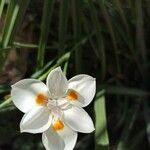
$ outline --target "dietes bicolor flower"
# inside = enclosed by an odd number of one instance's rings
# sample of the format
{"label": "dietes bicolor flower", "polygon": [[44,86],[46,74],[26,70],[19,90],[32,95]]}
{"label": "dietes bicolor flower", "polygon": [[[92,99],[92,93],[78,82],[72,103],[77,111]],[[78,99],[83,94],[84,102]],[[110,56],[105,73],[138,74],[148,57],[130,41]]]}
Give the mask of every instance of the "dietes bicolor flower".
{"label": "dietes bicolor flower", "polygon": [[93,132],[94,128],[93,122],[91,118],[82,107],[87,106],[92,100],[95,94],[96,86],[95,78],[88,75],[82,74],[75,76],[69,80],[67,80],[62,71],[60,67],[58,67],[51,71],[48,76],[46,81],[46,85],[42,82],[38,80],[34,79],[25,79],[21,80],[13,85],[12,86],[11,94],[13,102],[18,109],[24,113],[25,113],[20,123],[20,128],[21,132],[36,133],[42,133],[42,140],[46,150],[72,150],[74,147],[77,140],[77,132],[88,133]]}

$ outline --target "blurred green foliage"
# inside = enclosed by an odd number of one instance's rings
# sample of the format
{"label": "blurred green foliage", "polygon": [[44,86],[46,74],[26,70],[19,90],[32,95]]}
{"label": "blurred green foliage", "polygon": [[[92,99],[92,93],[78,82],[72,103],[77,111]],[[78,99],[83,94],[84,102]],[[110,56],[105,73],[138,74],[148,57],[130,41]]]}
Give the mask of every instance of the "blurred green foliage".
{"label": "blurred green foliage", "polygon": [[[14,108],[9,97],[10,91],[10,85],[22,78],[27,78],[31,77],[44,81],[48,73],[57,66],[61,66],[66,74],[68,78],[78,73],[84,73],[89,74],[95,77],[97,81],[97,94],[92,104],[86,108],[95,120],[96,129],[94,134],[86,135],[80,134],[75,149],[85,150],[139,150],[144,149],[146,150],[150,148],[150,104],[148,100],[150,95],[149,91],[150,87],[150,50],[149,38],[150,30],[150,1],[148,0],[93,0],[31,0],[0,0],[0,93],[1,97],[0,112],[0,149],[5,150],[30,150],[34,149],[39,150],[44,149],[41,142],[41,135],[24,134],[20,134],[19,125],[22,114]],[[14,48],[17,56],[13,56],[13,64],[11,54]],[[20,72],[13,75],[14,70]]]}

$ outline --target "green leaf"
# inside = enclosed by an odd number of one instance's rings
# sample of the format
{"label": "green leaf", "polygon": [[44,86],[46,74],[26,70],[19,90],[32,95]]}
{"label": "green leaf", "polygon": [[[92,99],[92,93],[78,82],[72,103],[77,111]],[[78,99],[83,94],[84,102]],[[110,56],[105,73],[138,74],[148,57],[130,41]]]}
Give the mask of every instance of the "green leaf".
{"label": "green leaf", "polygon": [[121,72],[119,62],[118,52],[118,49],[116,37],[113,29],[111,17],[110,17],[107,9],[105,5],[105,1],[101,0],[98,1],[98,2],[100,9],[101,7],[102,13],[106,22],[106,24],[108,28],[108,30],[112,39],[113,49],[112,49],[114,52],[114,54],[116,62],[117,70],[120,75],[120,70]]}
{"label": "green leaf", "polygon": [[45,50],[48,38],[49,30],[51,21],[52,15],[54,4],[54,0],[45,0],[44,2],[43,13],[41,25],[41,31],[40,35],[39,44],[37,58],[37,70],[42,68],[44,63]]}
{"label": "green leaf", "polygon": [[67,23],[68,19],[69,11],[69,6],[70,0],[62,0],[60,1],[60,5],[59,20],[59,36],[58,34],[59,38],[59,55],[60,57],[63,53],[64,55],[65,50],[64,52],[65,48],[65,41],[66,37],[65,39],[66,35],[68,22]]}
{"label": "green leaf", "polygon": [[0,104],[0,110],[3,108],[7,107],[11,102],[12,100],[13,99],[9,98],[8,99],[1,103]]}
{"label": "green leaf", "polygon": [[94,105],[95,115],[96,122],[95,123],[95,150],[108,150],[109,148],[109,140],[107,130],[106,112],[105,107],[105,97],[103,96],[99,96],[101,97],[97,97]]}
{"label": "green leaf", "polygon": [[[77,44],[77,42],[81,40],[81,16],[80,18],[81,14],[81,5],[80,0],[72,0],[72,11],[73,27],[74,43]],[[80,45],[76,50],[75,53],[75,63],[76,73],[81,73],[82,67],[82,49]]]}
{"label": "green leaf", "polygon": [[5,2],[5,0],[1,0],[0,3],[0,20],[1,18],[1,17],[3,10]]}
{"label": "green leaf", "polygon": [[110,86],[106,87],[106,93],[110,94],[123,95],[138,96],[144,97],[145,96],[149,96],[150,94],[150,92],[142,90],[143,89],[138,89],[126,87],[120,86]]}
{"label": "green leaf", "polygon": [[16,32],[24,16],[24,14],[27,8],[30,1],[31,0],[11,0],[9,4],[7,13],[4,27],[3,32],[2,39],[2,43],[1,43],[3,48],[5,48],[10,44],[12,43]]}
{"label": "green leaf", "polygon": [[99,54],[101,58],[100,57],[101,61],[101,76],[102,80],[104,80],[106,72],[106,59],[105,48],[104,41],[103,37],[101,24],[99,20],[97,13],[98,15],[98,13],[96,9],[92,0],[88,0],[89,8],[91,16],[91,20],[93,24],[93,28],[97,29],[96,30],[96,40],[98,47]]}
{"label": "green leaf", "polygon": [[68,52],[66,53],[59,58],[55,64],[56,65],[52,65],[54,66],[50,67],[48,71],[43,74],[39,77],[37,78],[40,80],[45,80],[48,74],[55,68],[61,65],[65,62],[68,61],[69,57],[70,59],[70,52]]}
{"label": "green leaf", "polygon": [[3,93],[5,93],[9,91],[10,90],[10,86],[7,84],[1,84],[0,87],[0,94]]}
{"label": "green leaf", "polygon": [[49,61],[44,67],[41,67],[43,68],[39,70],[30,76],[32,77],[30,78],[35,78],[35,79],[39,77],[40,75],[44,74],[44,73],[47,69],[51,67],[54,61],[55,60],[53,60]]}

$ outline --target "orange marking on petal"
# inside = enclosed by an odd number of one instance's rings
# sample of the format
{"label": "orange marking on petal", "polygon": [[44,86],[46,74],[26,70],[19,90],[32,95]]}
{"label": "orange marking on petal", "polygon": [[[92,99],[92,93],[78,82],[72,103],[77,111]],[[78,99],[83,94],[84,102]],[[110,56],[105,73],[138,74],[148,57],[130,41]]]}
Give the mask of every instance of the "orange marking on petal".
{"label": "orange marking on petal", "polygon": [[67,97],[65,97],[69,100],[74,101],[78,99],[78,96],[76,92],[72,90],[71,89],[68,93]]}
{"label": "orange marking on petal", "polygon": [[61,120],[58,120],[54,121],[53,125],[53,129],[56,131],[62,130],[64,127],[64,125],[62,121]]}
{"label": "orange marking on petal", "polygon": [[39,105],[44,105],[47,101],[47,97],[42,94],[38,94],[36,98],[36,103]]}

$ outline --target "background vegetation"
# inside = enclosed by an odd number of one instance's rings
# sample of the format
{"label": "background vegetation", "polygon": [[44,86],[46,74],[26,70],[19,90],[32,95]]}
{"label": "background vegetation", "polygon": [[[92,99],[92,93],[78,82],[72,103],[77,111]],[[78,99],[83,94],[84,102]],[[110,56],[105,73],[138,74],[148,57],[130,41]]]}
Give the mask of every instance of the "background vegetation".
{"label": "background vegetation", "polygon": [[78,141],[74,150],[142,150],[148,150],[150,143],[150,104],[149,100],[150,78],[150,42],[150,1],[148,0],[68,0],[0,0],[0,97],[0,150],[31,150],[33,149],[40,150],[44,149],[41,142],[41,135],[21,134],[19,130],[19,123],[23,114],[17,110],[11,102],[10,91],[10,85],[23,78],[35,78],[44,81],[48,73],[54,68],[58,66],[62,67],[68,78],[80,73],[85,73],[97,78],[97,93],[92,104],[86,108],[86,109],[95,121],[95,125],[96,129],[94,133],[90,134],[79,134]]}

